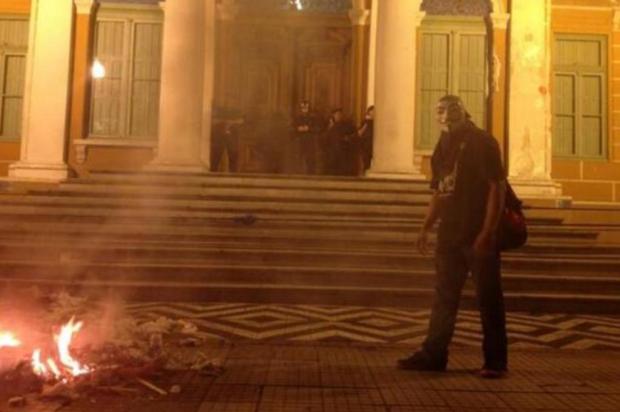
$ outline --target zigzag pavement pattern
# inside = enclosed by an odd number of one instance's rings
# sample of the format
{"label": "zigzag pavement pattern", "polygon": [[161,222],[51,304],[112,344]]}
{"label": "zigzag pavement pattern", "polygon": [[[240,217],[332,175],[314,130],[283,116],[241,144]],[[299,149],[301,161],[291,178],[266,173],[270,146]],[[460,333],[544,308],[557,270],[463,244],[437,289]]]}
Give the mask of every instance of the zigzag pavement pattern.
{"label": "zigzag pavement pattern", "polygon": [[[127,304],[127,311],[134,316],[144,319],[152,319],[160,317],[183,318],[196,324],[205,335],[230,340],[311,342],[339,342],[408,345],[415,346],[421,343],[425,335],[429,314],[429,310],[411,310],[391,308],[339,307],[334,306],[304,305],[221,303],[205,304],[189,303],[148,302]],[[512,312],[507,314],[507,324],[509,335],[509,345],[513,348],[532,348],[620,350],[620,317],[608,316],[551,314],[532,314]],[[458,345],[480,347],[481,331],[478,312],[474,311],[460,310],[453,342]]]}

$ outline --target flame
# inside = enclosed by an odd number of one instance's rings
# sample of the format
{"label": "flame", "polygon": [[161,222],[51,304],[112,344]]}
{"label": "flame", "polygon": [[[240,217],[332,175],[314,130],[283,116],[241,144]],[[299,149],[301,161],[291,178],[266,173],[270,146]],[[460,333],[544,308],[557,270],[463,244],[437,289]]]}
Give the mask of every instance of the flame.
{"label": "flame", "polygon": [[74,323],[74,317],[68,323],[61,328],[61,332],[56,338],[59,357],[61,362],[69,371],[73,376],[78,376],[90,372],[89,368],[80,364],[80,363],[71,356],[69,348],[74,334],[80,331],[83,324],[82,322]]}
{"label": "flame", "polygon": [[56,379],[60,379],[62,376],[62,374],[56,363],[52,358],[48,358],[47,360],[47,364],[49,368],[52,372],[54,376]]}
{"label": "flame", "polygon": [[41,350],[39,349],[34,350],[34,351],[32,355],[31,362],[32,368],[34,373],[39,376],[46,376],[48,373],[47,367],[42,363],[40,359],[41,357]]}
{"label": "flame", "polygon": [[5,347],[17,347],[21,345],[21,342],[17,339],[13,333],[9,332],[0,332],[0,348]]}
{"label": "flame", "polygon": [[72,356],[70,352],[70,346],[75,334],[81,330],[83,323],[78,321],[76,324],[73,317],[68,323],[61,327],[60,333],[54,337],[56,342],[57,358],[60,364],[52,357],[47,357],[44,363],[41,359],[41,349],[35,349],[32,355],[31,362],[33,372],[37,375],[45,379],[54,379],[66,381],[68,378],[75,377],[86,374],[92,371],[89,367],[83,365]]}

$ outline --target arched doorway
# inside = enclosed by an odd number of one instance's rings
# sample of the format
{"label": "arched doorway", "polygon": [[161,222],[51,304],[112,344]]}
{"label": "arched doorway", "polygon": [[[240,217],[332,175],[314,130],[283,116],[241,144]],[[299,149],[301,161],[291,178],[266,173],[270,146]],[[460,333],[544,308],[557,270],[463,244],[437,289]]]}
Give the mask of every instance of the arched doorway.
{"label": "arched doorway", "polygon": [[[212,168],[217,171],[228,171],[246,173],[300,173],[298,151],[290,137],[292,117],[300,100],[307,100],[317,118],[324,123],[332,109],[341,108],[349,116],[352,107],[351,86],[351,56],[352,32],[348,12],[351,7],[351,0],[298,0],[236,0],[233,15],[219,16],[217,30],[217,53],[214,110],[214,132],[212,136]],[[221,124],[233,120],[238,145],[221,142]],[[320,139],[317,135],[317,152],[319,159],[317,168],[321,168],[321,155]]]}

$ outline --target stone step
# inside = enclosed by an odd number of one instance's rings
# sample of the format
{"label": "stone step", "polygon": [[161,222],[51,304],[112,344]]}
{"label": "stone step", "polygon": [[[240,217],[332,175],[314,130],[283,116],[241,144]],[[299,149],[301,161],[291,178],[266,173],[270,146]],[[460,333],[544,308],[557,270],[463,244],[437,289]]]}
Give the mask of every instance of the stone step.
{"label": "stone step", "polygon": [[[415,287],[401,288],[377,287],[344,287],[320,285],[312,287],[287,284],[272,285],[261,283],[233,283],[160,281],[156,285],[149,281],[123,280],[109,279],[105,280],[85,279],[76,284],[73,280],[56,279],[49,278],[30,278],[0,279],[0,287],[5,293],[17,287],[31,286],[35,285],[45,291],[61,289],[76,293],[87,293],[91,296],[111,294],[131,300],[158,301],[240,302],[261,303],[330,304],[376,307],[392,307],[428,309],[432,303],[433,293],[432,289]],[[598,313],[615,314],[620,311],[620,298],[616,295],[589,295],[566,293],[527,293],[506,291],[504,295],[507,310],[515,311],[575,313]],[[470,309],[477,307],[474,292],[470,289],[463,291],[463,297],[461,307]]]}
{"label": "stone step", "polygon": [[[181,242],[190,245],[194,242],[237,242],[269,244],[275,247],[315,247],[343,249],[354,248],[365,250],[388,250],[392,248],[410,250],[414,248],[419,224],[413,225],[376,222],[342,222],[325,224],[321,222],[305,221],[296,222],[286,221],[259,222],[248,225],[228,219],[201,221],[199,225],[190,225],[156,219],[144,219],[138,224],[132,219],[107,219],[95,217],[28,215],[2,215],[0,210],[0,236],[10,237],[12,241],[21,239],[37,239],[44,235],[46,240],[57,239],[68,239],[75,243],[75,239],[104,243],[114,241],[155,242]],[[532,230],[527,244],[522,251],[539,250],[541,254],[547,251],[573,253],[582,249],[587,253],[616,253],[620,247],[599,246],[592,242],[597,238],[593,233],[568,232],[568,237],[556,230],[548,233],[543,227]],[[429,241],[435,240],[432,233]]]}
{"label": "stone step", "polygon": [[[76,239],[80,239],[79,246],[103,245],[107,247],[130,248],[137,247],[176,248],[243,248],[292,249],[304,251],[320,251],[383,252],[409,254],[416,253],[416,233],[402,234],[355,232],[353,236],[342,231],[328,232],[277,230],[259,230],[241,231],[236,228],[212,227],[193,231],[193,233],[173,227],[165,229],[154,228],[137,231],[122,225],[106,225],[28,224],[17,222],[12,224],[0,224],[0,242],[9,245],[24,243],[34,247],[63,244],[76,245]],[[516,256],[524,258],[531,256],[550,256],[557,259],[573,258],[584,259],[614,258],[620,255],[620,245],[577,244],[539,241],[534,240],[519,249],[505,252],[503,256]],[[431,249],[434,248],[434,237],[431,233],[429,240]]]}
{"label": "stone step", "polygon": [[344,203],[385,204],[394,205],[427,204],[430,198],[429,190],[403,191],[385,191],[373,190],[361,191],[355,190],[305,189],[297,188],[241,187],[217,186],[213,187],[199,186],[150,186],[121,184],[115,185],[102,185],[78,183],[64,183],[59,188],[51,189],[35,189],[27,191],[29,195],[52,195],[68,197],[86,196],[91,197],[148,198],[206,200],[262,200],[266,199],[295,202],[322,203],[329,203],[333,202]]}
{"label": "stone step", "polygon": [[[433,256],[422,256],[414,252],[400,253],[386,250],[358,252],[347,250],[304,250],[285,248],[243,248],[236,246],[226,247],[159,247],[140,245],[117,247],[101,244],[62,244],[55,242],[50,244],[10,243],[1,242],[0,247],[0,259],[11,260],[47,261],[56,262],[64,265],[101,264],[111,263],[120,264],[149,265],[153,264],[180,265],[192,264],[197,265],[243,265],[252,266],[313,267],[324,270],[345,269],[410,270],[432,270],[434,266]],[[572,275],[593,276],[602,274],[620,279],[620,258],[609,256],[594,258],[564,256],[526,257],[507,254],[503,257],[502,266],[507,272],[552,275]]]}
{"label": "stone step", "polygon": [[[293,284],[310,287],[325,285],[347,288],[368,287],[385,287],[396,288],[421,287],[433,289],[435,276],[433,267],[412,269],[408,268],[338,267],[321,267],[314,265],[257,264],[221,262],[116,262],[112,263],[63,260],[10,260],[4,257],[0,263],[0,279],[53,279],[63,280],[80,283],[86,280],[135,281],[150,281],[154,287],[171,280],[178,282],[259,283],[276,287],[281,284]],[[585,276],[558,274],[539,274],[517,273],[504,269],[503,274],[503,283],[506,291],[517,292],[534,292],[613,295],[620,296],[620,278],[607,276]]]}
{"label": "stone step", "polygon": [[396,191],[407,192],[423,190],[428,190],[429,185],[428,181],[422,180],[388,179],[349,177],[317,176],[283,175],[237,174],[232,175],[215,173],[204,174],[143,172],[135,173],[91,173],[89,177],[68,180],[68,183],[110,185],[138,184],[144,186],[196,186],[250,188],[292,188],[304,190],[373,191],[392,192]]}
{"label": "stone step", "polygon": [[171,199],[128,197],[85,197],[69,198],[61,196],[39,195],[9,196],[2,199],[2,210],[11,207],[27,207],[52,208],[65,210],[68,214],[81,209],[91,212],[109,213],[110,210],[123,213],[130,213],[136,210],[162,214],[169,213],[177,213],[217,212],[226,211],[230,213],[243,214],[247,213],[260,214],[276,213],[281,214],[328,216],[335,215],[380,217],[405,219],[410,218],[423,218],[427,208],[424,203],[403,205],[329,202],[321,203],[313,203],[304,201],[246,200],[211,200]]}
{"label": "stone step", "polygon": [[[140,196],[130,191],[123,193],[112,192],[108,195],[93,193],[82,193],[78,198],[62,191],[36,191],[27,195],[15,194],[0,196],[3,206],[28,206],[78,208],[138,209],[148,207],[171,211],[220,211],[224,209],[241,213],[261,213],[305,214],[330,216],[342,213],[357,216],[380,216],[399,217],[419,220],[424,218],[427,211],[428,199],[418,199],[390,201],[385,199],[369,200],[354,196],[347,199],[297,198],[286,198],[270,197],[266,194],[227,196],[154,196]],[[559,225],[563,222],[561,218],[549,216],[539,216],[533,211],[527,214],[528,221],[532,224]]]}
{"label": "stone step", "polygon": [[[206,211],[196,210],[179,210],[110,208],[100,207],[78,207],[23,205],[13,205],[4,203],[0,205],[0,222],[22,220],[39,223],[61,221],[67,223],[84,223],[113,222],[117,224],[174,225],[199,226],[215,221],[223,222],[227,221],[244,226],[254,226],[258,223],[270,225],[278,221],[294,226],[307,227],[313,224],[320,225],[348,225],[358,227],[370,225],[396,231],[418,231],[422,221],[422,215],[402,214],[393,213],[384,215],[380,211],[359,213],[330,211],[315,212],[308,210],[299,213],[295,211],[286,212],[276,210],[280,206],[273,204],[274,210],[266,210],[236,209],[223,207]],[[567,237],[583,239],[596,239],[598,232],[584,228],[577,228],[565,225],[559,226],[533,220],[528,230],[533,237]]]}

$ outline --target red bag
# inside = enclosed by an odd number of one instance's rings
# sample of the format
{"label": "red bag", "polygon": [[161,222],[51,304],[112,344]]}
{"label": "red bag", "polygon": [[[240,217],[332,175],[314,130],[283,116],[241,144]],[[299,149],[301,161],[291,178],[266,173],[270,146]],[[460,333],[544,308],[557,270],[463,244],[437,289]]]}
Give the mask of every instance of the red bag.
{"label": "red bag", "polygon": [[525,217],[523,213],[522,204],[521,200],[517,197],[514,191],[508,182],[506,182],[505,206],[498,226],[498,238],[500,249],[503,250],[515,249],[522,246],[526,243],[528,236],[527,226]]}

